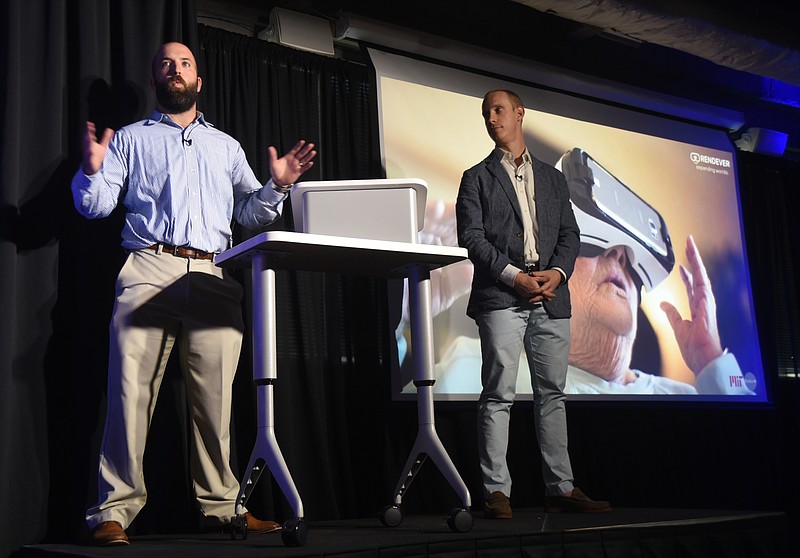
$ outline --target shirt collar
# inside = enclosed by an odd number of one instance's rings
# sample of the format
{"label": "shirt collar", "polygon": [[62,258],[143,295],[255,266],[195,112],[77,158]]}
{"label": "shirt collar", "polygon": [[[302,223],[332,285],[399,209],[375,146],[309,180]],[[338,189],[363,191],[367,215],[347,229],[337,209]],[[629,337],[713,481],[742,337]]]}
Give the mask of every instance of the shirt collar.
{"label": "shirt collar", "polygon": [[[149,119],[155,123],[163,122],[169,125],[176,126],[180,126],[167,114],[163,113],[156,109],[154,110]],[[197,111],[197,115],[193,123],[194,124],[202,125],[208,127],[211,125],[205,120],[203,112]]]}
{"label": "shirt collar", "polygon": [[[498,146],[495,150],[499,153],[502,160],[516,166],[514,157],[512,153]],[[532,159],[526,147],[522,155],[523,163],[532,164]]]}

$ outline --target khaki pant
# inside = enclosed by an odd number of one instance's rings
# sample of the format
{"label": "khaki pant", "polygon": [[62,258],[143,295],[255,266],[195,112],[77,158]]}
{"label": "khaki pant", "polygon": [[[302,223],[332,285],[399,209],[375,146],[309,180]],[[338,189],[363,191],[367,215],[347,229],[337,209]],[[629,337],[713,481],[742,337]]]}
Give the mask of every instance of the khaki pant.
{"label": "khaki pant", "polygon": [[126,529],[146,503],[147,496],[142,465],[146,440],[163,375],[172,348],[177,342],[186,388],[192,435],[191,469],[195,494],[202,514],[225,523],[234,515],[239,484],[230,467],[230,427],[232,387],[242,343],[241,286],[211,261],[187,259],[144,249],[130,253],[117,279],[116,301],[110,326],[110,341],[107,415],[100,455],[98,504],[87,511],[87,522],[91,528],[104,521],[115,520]]}

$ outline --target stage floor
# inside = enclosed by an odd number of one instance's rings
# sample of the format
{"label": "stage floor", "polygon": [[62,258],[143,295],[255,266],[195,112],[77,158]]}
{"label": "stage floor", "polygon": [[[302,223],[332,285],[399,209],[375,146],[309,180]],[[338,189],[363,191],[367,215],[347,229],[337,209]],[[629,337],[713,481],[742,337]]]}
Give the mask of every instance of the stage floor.
{"label": "stage floor", "polygon": [[131,545],[123,547],[100,548],[76,544],[47,544],[24,546],[14,558],[99,557],[167,557],[182,556],[194,558],[296,557],[403,558],[435,556],[444,557],[499,557],[523,556],[600,558],[629,557],[788,557],[789,533],[785,514],[776,512],[725,511],[627,508],[600,514],[545,514],[539,509],[515,509],[513,520],[491,520],[483,518],[482,512],[474,512],[474,525],[468,533],[455,533],[449,530],[445,517],[427,516],[406,516],[398,527],[384,527],[377,518],[351,520],[307,522],[308,536],[305,546],[285,547],[280,534],[250,535],[244,540],[232,540],[229,534],[212,534],[140,536],[131,537]]}

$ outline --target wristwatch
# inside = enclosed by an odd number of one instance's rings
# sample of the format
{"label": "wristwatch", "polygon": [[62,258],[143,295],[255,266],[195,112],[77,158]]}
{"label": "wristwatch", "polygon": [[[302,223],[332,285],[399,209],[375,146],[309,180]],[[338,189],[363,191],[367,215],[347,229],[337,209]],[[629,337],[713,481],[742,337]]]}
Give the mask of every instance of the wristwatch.
{"label": "wristwatch", "polygon": [[281,194],[287,194],[291,192],[293,185],[294,184],[283,185],[285,186],[281,186],[277,185],[273,179],[272,182],[272,186],[275,191]]}

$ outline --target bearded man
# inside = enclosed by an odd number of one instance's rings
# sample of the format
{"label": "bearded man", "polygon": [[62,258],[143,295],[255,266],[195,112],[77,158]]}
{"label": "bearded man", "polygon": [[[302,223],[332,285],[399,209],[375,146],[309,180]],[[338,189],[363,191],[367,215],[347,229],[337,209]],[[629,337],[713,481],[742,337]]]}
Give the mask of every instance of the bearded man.
{"label": "bearded man", "polygon": [[[230,466],[230,425],[232,386],[242,344],[241,285],[214,263],[214,257],[232,244],[231,220],[257,230],[278,218],[291,187],[313,164],[314,145],[301,140],[280,159],[274,147],[268,148],[271,178],[262,186],[250,167],[238,142],[209,124],[195,105],[202,86],[193,52],[181,43],[166,43],[153,58],[151,84],[156,94],[157,108],[149,118],[114,131],[107,129],[98,141],[94,124],[88,121],[83,141],[83,162],[72,182],[73,202],[80,213],[89,219],[107,217],[120,202],[126,210],[121,245],[129,253],[116,282],[116,299],[111,321],[106,425],[100,455],[97,504],[87,511],[87,522],[92,531],[92,542],[99,545],[128,545],[126,529],[145,504],[147,496],[142,467],[145,444],[160,384],[172,349],[177,344],[185,381],[192,431],[191,470],[195,497],[206,525],[228,526],[234,516],[239,484]],[[278,522],[260,520],[247,513],[248,533],[263,533],[280,530]]]}

